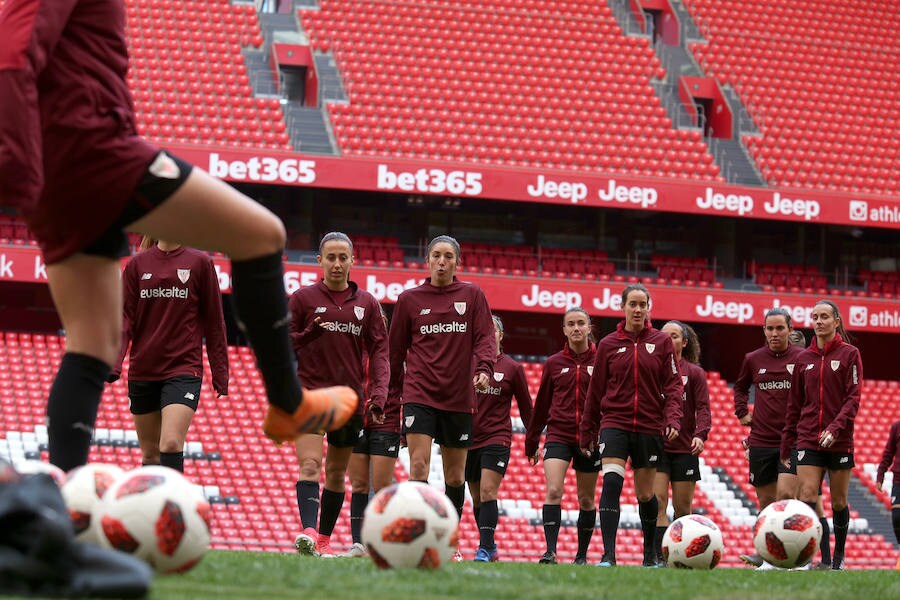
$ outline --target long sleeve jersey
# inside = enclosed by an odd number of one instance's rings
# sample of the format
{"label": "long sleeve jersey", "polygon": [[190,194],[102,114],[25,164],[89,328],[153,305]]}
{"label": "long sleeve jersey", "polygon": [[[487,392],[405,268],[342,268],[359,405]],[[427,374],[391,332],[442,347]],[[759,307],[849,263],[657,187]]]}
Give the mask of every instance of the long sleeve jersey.
{"label": "long sleeve jersey", "polygon": [[894,481],[900,484],[900,419],[892,424],[878,468],[876,481],[880,484],[884,481],[884,476],[887,471],[891,471],[894,475]]}
{"label": "long sleeve jersey", "polygon": [[476,392],[476,411],[473,421],[471,450],[489,445],[500,445],[511,446],[512,432],[510,417],[512,400],[515,399],[523,422],[527,424],[530,420],[532,409],[532,400],[529,392],[523,367],[506,354],[499,354],[493,364],[493,375],[487,390],[483,392]]}
{"label": "long sleeve jersey", "polygon": [[130,258],[123,272],[123,341],[114,371],[119,372],[130,342],[129,381],[158,381],[181,375],[202,377],[203,367],[201,352],[205,337],[214,388],[221,395],[227,394],[229,374],[226,332],[218,279],[212,259],[204,252],[183,246],[173,251],[165,252],[155,246]]}
{"label": "long sleeve jersey", "polygon": [[798,357],[805,349],[799,346],[791,345],[783,352],[774,352],[766,345],[745,355],[738,377],[734,385],[734,415],[740,419],[749,413],[749,395],[751,386],[755,386],[755,393],[749,439],[749,446],[775,448],[780,446],[782,433],[792,381],[793,374]]}
{"label": "long sleeve jersey", "polygon": [[706,372],[699,366],[682,358],[678,364],[683,386],[683,414],[679,430],[679,436],[673,440],[665,441],[665,452],[679,454],[690,454],[692,450],[692,440],[696,437],[706,442],[711,428],[711,416]]}

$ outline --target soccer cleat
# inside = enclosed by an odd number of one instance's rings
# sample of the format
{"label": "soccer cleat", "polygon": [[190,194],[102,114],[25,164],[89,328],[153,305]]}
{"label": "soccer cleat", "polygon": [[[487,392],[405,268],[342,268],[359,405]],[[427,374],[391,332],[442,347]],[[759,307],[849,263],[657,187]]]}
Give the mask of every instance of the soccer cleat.
{"label": "soccer cleat", "polygon": [[758,567],[762,566],[764,562],[762,558],[759,554],[752,554],[748,555],[742,554],[739,557],[741,561],[749,565]]}
{"label": "soccer cleat", "polygon": [[368,553],[365,546],[359,542],[354,542],[350,547],[344,554],[343,557],[365,557]]}
{"label": "soccer cleat", "polygon": [[557,564],[558,561],[556,553],[549,550],[543,554],[539,560],[539,564]]}
{"label": "soccer cleat", "polygon": [[642,562],[642,566],[645,568],[660,568],[660,565],[654,555],[649,558],[645,557]]}
{"label": "soccer cleat", "polygon": [[616,567],[616,560],[615,556],[604,554],[602,557],[600,562],[594,565],[600,567]]}
{"label": "soccer cleat", "polygon": [[576,556],[572,564],[577,565],[587,565],[588,563],[587,558],[584,556]]}
{"label": "soccer cleat", "polygon": [[845,570],[844,558],[834,559],[830,569],[836,571],[841,571]]}
{"label": "soccer cleat", "polygon": [[895,566],[895,570],[900,571],[900,554],[898,554],[898,556],[897,561]]}
{"label": "soccer cleat", "polygon": [[344,385],[312,390],[303,390],[302,402],[293,415],[273,405],[269,405],[263,426],[264,434],[277,443],[291,442],[304,433],[321,433],[335,430],[343,426],[355,412],[358,400],[356,392]]}
{"label": "soccer cleat", "polygon": [[317,532],[312,528],[307,528],[295,538],[295,542],[294,545],[300,555],[318,557],[319,555],[317,548]]}
{"label": "soccer cleat", "polygon": [[330,545],[330,536],[324,536],[320,534],[316,545],[316,550],[319,556],[323,558],[332,558],[336,556]]}
{"label": "soccer cleat", "polygon": [[463,562],[464,558],[462,553],[459,549],[458,546],[450,560],[454,562]]}
{"label": "soccer cleat", "polygon": [[490,550],[482,547],[479,547],[474,558],[474,561],[479,562],[497,562],[499,559],[499,553],[496,547]]}
{"label": "soccer cleat", "polygon": [[810,570],[829,570],[831,569],[831,565],[832,564],[819,561],[820,562],[817,562],[811,566]]}
{"label": "soccer cleat", "polygon": [[763,561],[763,563],[754,570],[760,571],[779,570],[782,570],[777,567],[767,562]]}

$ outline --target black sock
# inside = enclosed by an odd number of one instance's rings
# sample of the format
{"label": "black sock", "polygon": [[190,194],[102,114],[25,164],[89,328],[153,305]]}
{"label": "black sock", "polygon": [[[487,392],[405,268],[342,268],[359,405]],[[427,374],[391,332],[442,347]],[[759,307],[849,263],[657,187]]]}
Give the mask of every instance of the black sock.
{"label": "black sock", "polygon": [[263,378],[269,403],[275,405],[292,415],[301,403],[302,393],[292,358],[293,352],[289,337],[289,326],[290,320],[283,280],[282,253],[242,261],[232,261],[232,298],[236,319],[252,346]]}
{"label": "black sock", "polygon": [[326,488],[322,492],[319,525],[318,531],[321,535],[330,536],[332,533],[344,502],[345,493],[333,491]]}
{"label": "black sock", "polygon": [[835,543],[833,561],[833,565],[840,565],[845,556],[845,545],[849,527],[850,513],[848,506],[839,511],[833,511],[833,526],[835,538]]}
{"label": "black sock", "polygon": [[498,504],[496,499],[491,501],[486,501],[481,504],[477,523],[480,537],[480,546],[488,550],[492,549],[496,546],[494,536],[499,517]]}
{"label": "black sock", "polygon": [[827,518],[823,517],[819,519],[822,526],[822,536],[820,542],[821,561],[828,566],[832,563],[832,559],[830,541],[831,533],[829,524]]}
{"label": "black sock", "polygon": [[366,493],[352,493],[351,497],[350,518],[351,534],[353,543],[361,543],[361,531],[364,513],[369,500],[369,495]]}
{"label": "black sock", "polygon": [[639,513],[643,535],[643,552],[645,561],[655,559],[655,554],[654,547],[656,523],[658,512],[658,500],[654,494],[649,500],[642,502],[638,502]]}
{"label": "black sock", "polygon": [[184,456],[183,452],[160,452],[160,465],[171,468],[183,473],[184,471]]}
{"label": "black sock", "polygon": [[319,483],[314,481],[298,481],[296,485],[296,489],[298,509],[303,530],[310,528],[315,529],[317,524],[319,507]]}
{"label": "black sock", "polygon": [[604,548],[604,558],[615,558],[616,548],[616,538],[620,515],[620,497],[625,478],[616,473],[605,473],[603,479],[603,483],[599,507],[601,530]]}
{"label": "black sock", "polygon": [[475,523],[477,524],[479,523],[480,513],[480,506],[477,506],[473,504],[472,510]]}
{"label": "black sock", "polygon": [[597,512],[594,508],[593,510],[580,510],[577,520],[577,534],[578,546],[577,557],[587,557],[588,550],[593,534],[597,516]]}
{"label": "black sock", "polygon": [[655,529],[655,538],[654,543],[656,555],[658,559],[662,560],[663,557],[662,552],[662,543],[665,532],[667,530],[667,526],[659,526],[657,525]]}
{"label": "black sock", "polygon": [[88,355],[68,352],[63,355],[60,366],[50,390],[47,408],[47,421],[50,462],[66,472],[87,463],[98,408],[106,379],[110,371],[110,366],[98,359]]}
{"label": "black sock", "polygon": [[893,530],[898,544],[900,544],[900,508],[892,508],[891,513]]}
{"label": "black sock", "polygon": [[561,505],[557,504],[553,505],[544,504],[542,510],[543,526],[547,549],[550,552],[556,553],[557,547],[558,536],[561,524]]}
{"label": "black sock", "polygon": [[465,500],[465,485],[453,486],[447,484],[445,487],[445,492],[447,496],[453,503],[459,516],[461,519]]}

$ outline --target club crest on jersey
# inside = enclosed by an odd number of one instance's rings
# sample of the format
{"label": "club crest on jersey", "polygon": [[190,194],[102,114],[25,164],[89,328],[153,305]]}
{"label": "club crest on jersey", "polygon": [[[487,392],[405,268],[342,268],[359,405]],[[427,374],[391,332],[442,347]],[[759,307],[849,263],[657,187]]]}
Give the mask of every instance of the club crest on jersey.
{"label": "club crest on jersey", "polygon": [[838,360],[830,360],[830,365],[833,371],[837,371],[840,365],[840,361]]}
{"label": "club crest on jersey", "polygon": [[654,352],[655,348],[655,344],[647,343],[645,343],[645,347],[648,353],[651,354]]}
{"label": "club crest on jersey", "polygon": [[794,371],[794,364],[792,363],[787,363],[786,366],[787,371],[792,375]]}
{"label": "club crest on jersey", "polygon": [[494,377],[495,381],[500,382],[504,379],[504,373],[500,372],[494,372],[493,375],[493,379]]}
{"label": "club crest on jersey", "polygon": [[465,314],[467,307],[467,303],[465,302],[454,302],[454,307],[457,313],[461,316]]}
{"label": "club crest on jersey", "polygon": [[594,368],[594,366],[592,365],[588,365],[586,368],[589,375],[590,376],[592,376]]}
{"label": "club crest on jersey", "polygon": [[186,284],[190,277],[190,269],[177,269],[177,276],[181,283]]}
{"label": "club crest on jersey", "polygon": [[686,385],[688,382],[688,376],[686,376],[682,375],[681,377],[683,385]]}
{"label": "club crest on jersey", "polygon": [[364,318],[365,312],[365,308],[361,306],[354,306],[354,313],[358,320],[362,320]]}

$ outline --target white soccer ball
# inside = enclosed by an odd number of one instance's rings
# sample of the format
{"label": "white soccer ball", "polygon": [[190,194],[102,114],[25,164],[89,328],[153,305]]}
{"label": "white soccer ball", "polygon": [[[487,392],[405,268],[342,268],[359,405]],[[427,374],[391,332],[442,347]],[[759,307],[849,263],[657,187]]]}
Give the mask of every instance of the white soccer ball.
{"label": "white soccer ball", "polygon": [[702,515],[691,514],[683,516],[672,522],[665,532],[662,541],[662,553],[668,567],[672,568],[695,569],[711,569],[715,568],[724,555],[724,544],[722,532],[712,520]]}
{"label": "white soccer ball", "polygon": [[444,493],[424,483],[408,481],[383,488],[375,495],[366,508],[362,529],[362,541],[367,547],[373,562],[380,568],[417,568],[434,569],[449,561],[457,548],[458,538],[458,516],[454,505]]}
{"label": "white soccer ball", "polygon": [[818,550],[822,532],[821,524],[815,511],[799,500],[790,499],[773,502],[760,513],[754,527],[754,545],[758,554],[767,562],[778,567],[787,568],[802,567],[810,562]]}
{"label": "white soccer ball", "polygon": [[97,524],[101,545],[122,551],[144,560],[160,573],[178,573],[188,571],[202,559],[210,545],[210,506],[200,490],[189,482],[181,473],[167,467],[157,466],[145,466],[126,473],[115,481],[95,509],[92,517]]}
{"label": "white soccer ball", "polygon": [[69,472],[66,482],[62,487],[62,493],[74,528],[76,542],[100,544],[99,534],[91,516],[94,508],[101,500],[106,491],[111,487],[114,481],[124,473],[123,469],[115,465],[99,463],[88,463]]}
{"label": "white soccer ball", "polygon": [[50,463],[34,459],[27,459],[16,462],[14,465],[15,470],[22,475],[28,475],[42,473],[50,475],[54,480],[57,485],[61,488],[65,483],[67,479],[66,473],[58,467]]}

